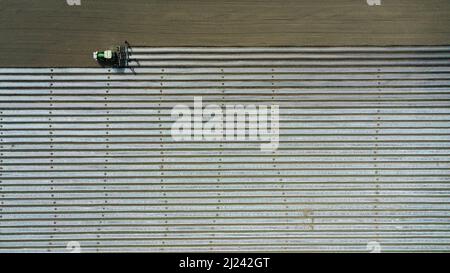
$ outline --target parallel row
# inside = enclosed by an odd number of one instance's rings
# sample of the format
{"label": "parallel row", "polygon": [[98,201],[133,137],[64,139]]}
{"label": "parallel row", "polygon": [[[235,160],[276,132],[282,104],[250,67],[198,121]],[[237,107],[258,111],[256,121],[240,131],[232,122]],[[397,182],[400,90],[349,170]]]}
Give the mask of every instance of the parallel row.
{"label": "parallel row", "polygon": [[[76,240],[84,252],[129,251],[369,251],[373,244],[380,244],[382,251],[450,251],[450,46],[434,47],[378,47],[166,48],[136,47],[129,49],[130,67],[125,69],[47,68],[0,68],[0,252],[67,252]],[[278,148],[264,152],[261,147],[268,139],[220,140],[188,139],[177,141],[172,130],[177,117],[172,114],[174,106],[185,105],[193,110],[194,100],[202,99],[203,107],[216,105],[225,110],[229,105],[280,106]]]}

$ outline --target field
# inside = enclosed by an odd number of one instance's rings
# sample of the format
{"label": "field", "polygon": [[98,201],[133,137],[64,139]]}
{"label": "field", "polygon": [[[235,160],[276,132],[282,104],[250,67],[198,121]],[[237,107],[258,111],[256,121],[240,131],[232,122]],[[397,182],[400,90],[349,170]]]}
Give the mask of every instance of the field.
{"label": "field", "polygon": [[0,67],[50,67],[97,66],[91,57],[91,52],[127,40],[133,45],[158,46],[177,46],[186,45],[209,46],[324,45],[431,45],[450,44],[450,0],[409,0],[383,1],[381,6],[368,6],[365,0],[285,0],[246,0],[212,1],[190,0],[128,0],[81,0],[81,6],[69,6],[65,0],[0,0]]}

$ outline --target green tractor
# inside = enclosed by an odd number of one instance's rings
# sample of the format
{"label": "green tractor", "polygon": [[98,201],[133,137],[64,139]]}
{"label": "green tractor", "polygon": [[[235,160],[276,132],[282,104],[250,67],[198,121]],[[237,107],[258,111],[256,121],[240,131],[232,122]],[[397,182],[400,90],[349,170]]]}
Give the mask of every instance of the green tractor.
{"label": "green tractor", "polygon": [[100,65],[118,68],[123,68],[127,66],[128,54],[128,47],[129,47],[127,42],[125,42],[125,45],[121,46],[117,46],[112,49],[110,49],[102,51],[97,51],[93,52],[93,57]]}

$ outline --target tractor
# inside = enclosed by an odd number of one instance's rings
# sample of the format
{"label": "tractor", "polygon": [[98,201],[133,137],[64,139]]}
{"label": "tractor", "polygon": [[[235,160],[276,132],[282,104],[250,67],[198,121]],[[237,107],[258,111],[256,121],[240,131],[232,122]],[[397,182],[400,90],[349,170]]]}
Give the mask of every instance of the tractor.
{"label": "tractor", "polygon": [[93,52],[93,57],[100,65],[105,66],[117,68],[123,68],[127,66],[128,52],[128,48],[129,46],[127,42],[125,42],[125,45],[113,47],[114,48],[102,51],[97,51]]}

